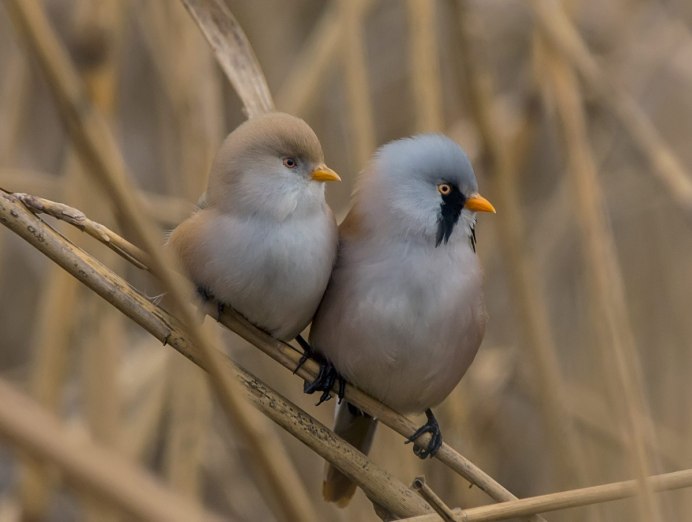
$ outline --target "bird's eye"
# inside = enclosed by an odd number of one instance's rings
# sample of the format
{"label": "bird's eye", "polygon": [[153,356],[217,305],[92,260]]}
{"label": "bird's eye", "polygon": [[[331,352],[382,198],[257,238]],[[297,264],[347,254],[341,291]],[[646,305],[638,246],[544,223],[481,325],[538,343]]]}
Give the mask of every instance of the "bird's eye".
{"label": "bird's eye", "polygon": [[286,168],[293,169],[297,167],[298,163],[296,159],[291,157],[285,157],[287,158],[283,158],[283,164]]}
{"label": "bird's eye", "polygon": [[452,190],[451,186],[449,184],[445,183],[441,183],[437,185],[437,189],[440,194],[444,196],[446,196],[450,194]]}

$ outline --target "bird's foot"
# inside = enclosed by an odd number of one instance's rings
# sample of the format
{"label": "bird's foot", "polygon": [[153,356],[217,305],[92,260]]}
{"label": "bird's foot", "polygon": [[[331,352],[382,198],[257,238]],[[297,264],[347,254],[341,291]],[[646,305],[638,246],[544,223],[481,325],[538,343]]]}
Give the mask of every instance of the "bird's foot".
{"label": "bird's foot", "polygon": [[[317,391],[323,391],[316,406],[332,398],[331,391],[334,385],[338,383],[337,394],[339,404],[343,400],[344,396],[346,381],[337,371],[333,365],[328,360],[320,360],[320,369],[318,374],[314,381],[310,382],[305,381],[304,388],[304,392],[308,394],[314,393]],[[315,358],[316,353],[311,356]]]}
{"label": "bird's foot", "polygon": [[311,347],[307,341],[299,334],[295,339],[301,347],[303,349],[303,353],[300,358],[297,365],[293,371],[293,374],[296,374],[300,368],[304,365],[305,362],[313,356],[313,351]]}
{"label": "bird's foot", "polygon": [[422,459],[434,456],[442,445],[442,437],[439,425],[430,408],[425,411],[427,422],[419,428],[407,439],[406,444],[413,442],[425,433],[431,433],[431,438],[426,448],[420,447],[414,445],[414,454]]}

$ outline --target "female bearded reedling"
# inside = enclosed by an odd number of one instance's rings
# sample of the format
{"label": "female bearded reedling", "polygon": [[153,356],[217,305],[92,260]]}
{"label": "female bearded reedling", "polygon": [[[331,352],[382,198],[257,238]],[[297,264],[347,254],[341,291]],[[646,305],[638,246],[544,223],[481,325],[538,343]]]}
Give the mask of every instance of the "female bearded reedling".
{"label": "female bearded reedling", "polygon": [[325,290],[336,254],[337,230],[333,215],[324,198],[324,181],[340,181],[339,176],[324,164],[322,148],[314,132],[303,120],[281,113],[269,113],[244,122],[227,137],[216,157],[210,174],[205,206],[182,223],[171,233],[168,244],[178,256],[185,271],[203,296],[231,306],[253,323],[278,339],[287,340],[295,338],[309,323]]}
{"label": "female bearded reedling", "polygon": [[[346,380],[401,413],[425,412],[429,421],[410,440],[426,432],[433,434],[429,446],[415,451],[422,459],[435,453],[441,444],[440,430],[430,408],[440,403],[458,383],[473,360],[484,334],[486,318],[482,292],[482,274],[475,252],[475,211],[495,212],[493,206],[479,194],[476,179],[466,155],[456,143],[442,135],[420,135],[389,143],[380,149],[360,178],[352,209],[341,226],[337,259],[328,287],[312,324],[310,342],[314,351],[324,357]],[[376,421],[345,402],[337,407],[335,431],[366,454],[372,441]],[[355,485],[337,470],[329,465],[323,489],[325,499],[345,505],[354,493]],[[314,383],[311,389],[325,389]]]}

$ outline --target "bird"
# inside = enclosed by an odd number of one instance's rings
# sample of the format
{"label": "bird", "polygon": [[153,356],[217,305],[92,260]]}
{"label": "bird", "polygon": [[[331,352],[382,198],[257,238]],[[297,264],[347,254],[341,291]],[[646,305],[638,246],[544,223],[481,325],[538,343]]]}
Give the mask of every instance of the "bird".
{"label": "bird", "polygon": [[[475,250],[476,212],[495,212],[493,205],[480,195],[472,166],[466,154],[456,142],[441,134],[421,134],[387,143],[377,151],[358,179],[351,209],[339,228],[339,243],[336,260],[329,283],[311,326],[309,341],[313,351],[333,371],[325,386],[315,380],[311,390],[331,388],[335,374],[402,414],[425,412],[428,421],[409,438],[410,443],[428,431],[432,436],[428,447],[414,447],[414,451],[421,459],[433,455],[442,443],[441,433],[431,408],[439,404],[456,386],[472,362],[484,336],[487,317],[482,290],[482,272]],[[336,408],[335,432],[367,455],[373,439],[376,420],[346,401]],[[323,489],[325,499],[344,506],[355,492],[355,485],[337,469],[328,464]]]}
{"label": "bird", "polygon": [[171,232],[166,244],[178,258],[186,275],[191,279],[203,300],[214,300],[222,306],[228,305],[256,326],[280,340],[291,341],[309,324],[325,290],[336,255],[338,232],[334,216],[325,199],[325,182],[340,181],[339,175],[325,164],[323,150],[315,133],[305,121],[285,113],[273,112],[257,116],[244,122],[229,134],[222,144],[212,164],[206,192],[198,209]]}

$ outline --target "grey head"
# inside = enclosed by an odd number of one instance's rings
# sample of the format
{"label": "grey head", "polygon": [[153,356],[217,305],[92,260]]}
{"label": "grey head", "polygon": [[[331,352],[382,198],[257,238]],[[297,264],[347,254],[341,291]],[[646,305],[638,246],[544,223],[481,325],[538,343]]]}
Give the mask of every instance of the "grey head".
{"label": "grey head", "polygon": [[369,168],[365,171],[358,188],[357,197],[366,216],[380,219],[391,233],[417,237],[433,243],[436,247],[448,243],[456,229],[462,228],[463,232],[454,236],[473,240],[473,229],[476,211],[495,211],[491,204],[478,193],[478,185],[469,159],[460,146],[448,137],[438,134],[423,134],[390,142],[380,148]]}

